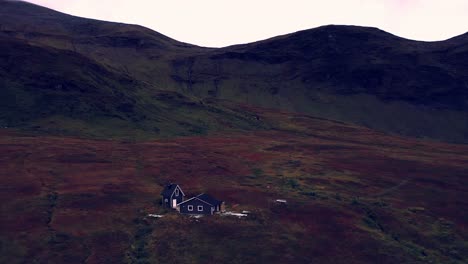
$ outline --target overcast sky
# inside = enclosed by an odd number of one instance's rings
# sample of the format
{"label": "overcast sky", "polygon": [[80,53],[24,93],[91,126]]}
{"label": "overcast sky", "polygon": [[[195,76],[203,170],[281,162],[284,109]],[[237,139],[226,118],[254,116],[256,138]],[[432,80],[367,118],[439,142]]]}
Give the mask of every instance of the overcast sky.
{"label": "overcast sky", "polygon": [[468,0],[231,0],[92,0],[28,0],[28,1],[70,14],[90,18],[143,25],[177,40],[203,46],[217,47],[250,42],[314,27],[331,24],[359,25],[377,27],[399,36],[411,39],[431,41],[442,40],[468,32]]}

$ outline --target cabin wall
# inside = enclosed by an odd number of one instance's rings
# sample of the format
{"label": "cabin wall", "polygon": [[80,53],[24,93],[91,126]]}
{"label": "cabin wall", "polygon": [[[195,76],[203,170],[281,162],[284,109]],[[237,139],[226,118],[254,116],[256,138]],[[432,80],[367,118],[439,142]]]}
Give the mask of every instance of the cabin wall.
{"label": "cabin wall", "polygon": [[172,194],[171,196],[162,196],[162,200],[161,203],[163,207],[170,208],[174,208],[176,207],[172,207],[173,200],[176,199],[176,204],[178,204],[184,201],[184,196],[181,190],[179,188],[177,193],[176,188]]}
{"label": "cabin wall", "polygon": [[162,201],[161,202],[162,206],[168,208],[170,208],[171,207],[170,202],[170,197],[161,196]]}
{"label": "cabin wall", "polygon": [[[205,203],[199,200],[195,199],[192,200],[187,202],[179,206],[179,212],[183,214],[187,214],[202,215],[200,214],[207,215],[211,215],[212,213],[212,206]],[[189,206],[193,206],[193,210],[189,212]],[[201,211],[198,211],[198,206],[202,206]],[[213,210],[214,212],[214,207]]]}
{"label": "cabin wall", "polygon": [[177,196],[176,194],[177,194],[175,190],[174,193],[172,195],[172,199],[176,199],[177,203],[178,204],[184,201],[184,198],[182,193],[179,188],[179,192]]}
{"label": "cabin wall", "polygon": [[226,211],[225,208],[225,203],[223,202],[219,203],[218,203],[212,206],[214,206],[214,212],[222,212]]}

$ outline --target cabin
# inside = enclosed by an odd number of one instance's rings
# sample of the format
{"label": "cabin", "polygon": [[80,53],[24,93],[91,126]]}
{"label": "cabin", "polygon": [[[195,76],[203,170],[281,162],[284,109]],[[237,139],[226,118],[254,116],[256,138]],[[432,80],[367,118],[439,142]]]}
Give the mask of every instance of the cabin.
{"label": "cabin", "polygon": [[167,184],[161,194],[162,198],[161,201],[163,207],[175,209],[182,214],[205,215],[211,215],[216,212],[225,211],[224,202],[216,199],[209,195],[204,193],[186,200],[184,200],[185,195],[181,188],[178,184]]}
{"label": "cabin", "polygon": [[211,215],[217,212],[224,211],[224,202],[218,200],[207,194],[204,193],[177,204],[177,210],[182,214],[205,215]]}
{"label": "cabin", "polygon": [[207,202],[215,207],[215,212],[225,211],[225,205],[224,201],[220,201],[209,195],[207,194],[203,193],[197,196],[197,197],[202,200],[206,202]]}
{"label": "cabin", "polygon": [[163,207],[176,209],[177,205],[178,204],[183,202],[184,200],[185,195],[179,185],[175,184],[168,184],[170,185],[166,185],[161,194],[162,198],[162,205]]}

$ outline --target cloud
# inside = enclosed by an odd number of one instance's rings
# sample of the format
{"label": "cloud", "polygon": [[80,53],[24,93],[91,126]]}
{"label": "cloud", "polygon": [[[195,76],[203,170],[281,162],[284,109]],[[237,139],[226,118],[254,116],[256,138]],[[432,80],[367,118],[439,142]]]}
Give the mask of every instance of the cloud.
{"label": "cloud", "polygon": [[417,6],[417,5],[421,4],[419,0],[387,0],[390,4],[398,8],[399,9],[403,9],[403,10]]}

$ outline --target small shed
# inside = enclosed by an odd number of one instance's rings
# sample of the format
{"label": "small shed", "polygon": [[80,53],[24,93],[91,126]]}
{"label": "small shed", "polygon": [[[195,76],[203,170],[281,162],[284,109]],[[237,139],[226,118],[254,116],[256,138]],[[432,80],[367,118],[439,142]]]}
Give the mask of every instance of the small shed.
{"label": "small shed", "polygon": [[185,195],[182,190],[178,184],[170,184],[166,185],[161,194],[162,198],[162,206],[168,208],[174,208],[174,210],[177,206],[177,204],[181,203],[184,201],[184,197]]}

